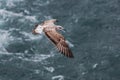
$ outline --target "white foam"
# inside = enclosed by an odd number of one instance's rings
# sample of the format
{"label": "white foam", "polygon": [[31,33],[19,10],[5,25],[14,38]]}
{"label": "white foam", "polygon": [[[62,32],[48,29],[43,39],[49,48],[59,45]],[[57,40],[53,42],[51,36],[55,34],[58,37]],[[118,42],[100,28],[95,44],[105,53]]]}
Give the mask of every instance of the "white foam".
{"label": "white foam", "polygon": [[17,13],[10,11],[8,11],[4,9],[0,9],[0,16],[4,17],[3,18],[3,19],[9,17],[17,16],[18,17],[22,17],[23,16],[22,13]]}
{"label": "white foam", "polygon": [[78,24],[79,18],[78,16],[73,14],[71,18],[73,19],[76,24],[77,22]]}
{"label": "white foam", "polygon": [[25,9],[24,11],[26,14],[30,14],[30,12],[29,11]]}
{"label": "white foam", "polygon": [[2,54],[3,53],[8,54],[5,48],[3,47],[6,45],[8,45],[9,41],[13,40],[12,39],[12,37],[11,37],[9,32],[5,30],[0,30],[0,38],[1,36],[0,43],[0,53]]}
{"label": "white foam", "polygon": [[15,3],[17,2],[21,2],[25,0],[5,0],[6,2],[6,6],[11,7],[15,7],[16,6]]}
{"label": "white foam", "polygon": [[45,6],[50,4],[53,0],[39,0],[33,3],[34,5]]}
{"label": "white foam", "polygon": [[[33,57],[29,58],[23,58],[22,60],[28,61],[32,62],[30,61],[35,62],[41,62],[41,64],[47,64],[49,63],[45,60],[47,59],[55,56],[56,55],[52,53],[53,51],[50,52],[50,54],[44,54],[40,53],[40,55],[37,51],[37,54],[34,50],[35,55]],[[52,72],[50,73],[54,72],[55,69],[52,67],[44,67],[47,71]],[[33,51],[32,48],[31,50]]]}
{"label": "white foam", "polygon": [[37,22],[36,17],[37,16],[25,16],[25,19],[30,20],[32,22]]}
{"label": "white foam", "polygon": [[56,80],[64,80],[64,76],[60,75],[56,76],[54,76],[53,75],[52,80],[58,79]]}
{"label": "white foam", "polygon": [[0,9],[0,16],[5,20],[9,18],[20,17],[20,19],[19,19],[21,22],[27,20],[29,20],[31,22],[37,22],[36,16],[32,15],[34,16],[25,15],[27,16],[23,15],[23,13],[17,13],[10,11],[8,11],[4,9]]}
{"label": "white foam", "polygon": [[85,75],[86,73],[87,72],[82,72],[82,75]]}
{"label": "white foam", "polygon": [[[16,5],[16,3],[24,1],[25,0],[3,0],[5,4],[4,5],[4,6],[8,7],[12,8],[10,7],[15,7]],[[0,4],[2,5],[4,4]]]}
{"label": "white foam", "polygon": [[[20,33],[24,35],[26,41],[39,40],[43,37],[39,35],[37,36],[33,35],[32,33],[28,33],[23,31],[20,32],[20,31],[19,29],[12,28],[9,30],[4,30],[0,29],[0,38],[1,36],[0,43],[0,54],[9,54],[9,52],[6,51],[5,46],[9,45],[11,42],[18,41],[22,43],[23,41],[22,37],[15,37],[11,35],[11,32],[15,30],[18,31],[19,31],[19,34]],[[11,54],[12,53],[10,53],[10,54]],[[49,56],[48,55],[48,57],[49,57]]]}
{"label": "white foam", "polygon": [[28,41],[34,40],[38,40],[42,39],[43,36],[41,35],[34,35],[31,33],[23,32],[23,31],[19,33],[23,34],[23,35],[28,38],[24,39]]}
{"label": "white foam", "polygon": [[[30,32],[20,31],[20,29],[12,28],[11,29],[7,30],[11,32],[15,30],[16,31],[17,31],[24,36],[26,41],[37,40],[38,40],[42,39],[43,35],[35,35],[31,33],[33,32]],[[10,36],[11,38],[11,40],[22,40],[22,37],[16,37]]]}
{"label": "white foam", "polygon": [[47,59],[51,57],[53,57],[53,55],[49,54],[50,55],[41,54],[37,54],[33,57],[28,59],[29,58],[24,58],[25,61],[31,61],[36,62],[40,62]]}
{"label": "white foam", "polygon": [[10,33],[9,35],[8,31],[4,30],[0,30],[0,38],[1,36],[0,42],[0,46],[5,43],[8,42],[9,37]]}
{"label": "white foam", "polygon": [[37,70],[37,69],[33,71],[37,74],[41,73],[40,72],[40,70]]}
{"label": "white foam", "polygon": [[50,73],[54,72],[55,69],[52,67],[44,67],[47,71],[52,72]]}
{"label": "white foam", "polygon": [[7,0],[6,2],[6,6],[11,7],[15,7],[15,5],[13,1],[14,0]]}
{"label": "white foam", "polygon": [[39,3],[40,6],[45,6],[51,3],[50,2],[50,1],[47,0],[47,1],[43,3]]}
{"label": "white foam", "polygon": [[97,63],[93,65],[93,68],[95,68],[99,65]]}

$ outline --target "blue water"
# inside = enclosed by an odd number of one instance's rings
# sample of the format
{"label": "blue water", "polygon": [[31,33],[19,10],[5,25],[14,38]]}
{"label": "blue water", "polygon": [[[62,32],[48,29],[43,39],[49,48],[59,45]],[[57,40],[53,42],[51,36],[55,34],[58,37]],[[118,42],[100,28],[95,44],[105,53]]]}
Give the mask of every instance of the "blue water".
{"label": "blue water", "polygon": [[[0,0],[0,80],[120,80],[120,0]],[[68,31],[62,33],[68,41],[75,58],[71,59],[67,58],[58,52],[54,46],[43,35],[33,35],[31,32],[35,24],[40,23],[45,20],[52,19],[58,19],[58,24],[64,27]]]}

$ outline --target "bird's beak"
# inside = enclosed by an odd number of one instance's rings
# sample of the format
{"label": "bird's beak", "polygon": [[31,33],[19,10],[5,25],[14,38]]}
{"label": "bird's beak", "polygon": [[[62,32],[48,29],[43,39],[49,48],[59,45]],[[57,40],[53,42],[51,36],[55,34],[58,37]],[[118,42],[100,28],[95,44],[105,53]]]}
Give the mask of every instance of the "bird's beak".
{"label": "bird's beak", "polygon": [[66,29],[62,29],[63,32],[67,32]]}

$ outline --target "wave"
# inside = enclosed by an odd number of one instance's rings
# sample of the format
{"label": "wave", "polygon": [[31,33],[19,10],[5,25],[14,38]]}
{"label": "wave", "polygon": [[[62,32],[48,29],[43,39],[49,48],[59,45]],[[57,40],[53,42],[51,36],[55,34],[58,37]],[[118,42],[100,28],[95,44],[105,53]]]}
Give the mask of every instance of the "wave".
{"label": "wave", "polygon": [[53,72],[56,70],[52,67],[45,67],[47,66],[43,67],[48,71],[52,73]]}
{"label": "wave", "polygon": [[15,7],[16,5],[16,3],[25,1],[23,0],[5,0],[1,1],[6,3],[5,4],[4,6],[11,8],[11,7]]}
{"label": "wave", "polygon": [[3,20],[7,21],[9,19],[13,19],[17,17],[21,20],[20,21],[24,22],[25,20],[29,20],[31,22],[38,22],[38,19],[37,21],[36,16],[23,15],[23,13],[17,13],[3,9],[0,9],[0,18],[1,16]]}
{"label": "wave", "polygon": [[3,18],[8,17],[14,17],[12,16],[22,17],[23,16],[22,13],[17,13],[10,11],[8,11],[4,9],[0,9],[0,16],[3,16]]}
{"label": "wave", "polygon": [[56,79],[60,80],[64,80],[64,76],[62,75],[56,75],[58,76],[54,76],[53,75],[52,80],[56,80]]}
{"label": "wave", "polygon": [[0,43],[0,53],[5,52],[3,53],[7,53],[6,48],[5,50],[4,45],[7,45],[11,39],[10,34],[8,31],[4,30],[0,30],[0,38],[1,36]]}
{"label": "wave", "polygon": [[[22,37],[16,37],[10,34],[12,33],[12,32],[16,30],[17,31],[24,36],[24,40],[26,41],[30,41],[41,40],[42,38],[42,36],[38,35],[40,36],[35,36],[31,33],[23,32],[25,31],[21,31],[18,29],[12,28],[8,30],[4,30],[0,29],[0,35],[2,38],[0,40],[0,55],[7,55],[5,54],[9,55],[13,55],[20,59],[24,61],[41,62],[51,57],[54,57],[54,54],[52,50],[50,54],[43,54],[45,53],[41,54],[43,53],[39,54],[40,53],[33,51],[35,50],[32,50],[32,47],[28,47],[31,48],[30,50],[36,54],[31,56],[32,55],[28,53],[30,52],[26,49],[22,54],[21,52],[19,53],[17,52],[13,53],[6,50],[6,46],[8,46],[8,45],[13,43],[17,41],[18,42],[23,43],[23,41]],[[46,67],[44,68],[50,72],[53,72],[54,70],[54,69],[50,67]],[[28,56],[30,55],[31,57],[25,57],[26,53]],[[45,64],[47,63],[43,63],[41,64]]]}
{"label": "wave", "polygon": [[45,6],[49,5],[53,0],[38,0],[33,3],[34,5]]}
{"label": "wave", "polygon": [[[8,34],[10,34],[15,31],[19,32],[19,34],[22,34],[24,38],[24,40],[29,41],[35,40],[39,40],[42,39],[42,35],[36,35],[36,36],[29,32],[21,31],[20,30],[15,28],[12,28],[7,31],[8,32],[12,32]],[[18,41],[16,40],[22,40],[22,37],[15,37],[11,35],[11,40],[14,41],[12,40],[16,41],[14,40]]]}
{"label": "wave", "polygon": [[[36,55],[30,58],[26,58],[22,59],[25,61],[29,61],[32,62],[30,61],[35,62],[40,62],[54,56],[54,54],[46,54],[48,55],[44,54],[34,54]],[[42,63],[45,64],[47,63]]]}
{"label": "wave", "polygon": [[[45,70],[46,70],[52,73],[55,69],[52,67],[48,67],[44,66]],[[40,74],[41,72],[41,70],[40,69],[36,69],[34,70],[33,70],[35,74]]]}
{"label": "wave", "polygon": [[[4,30],[0,29],[0,38],[1,36],[0,43],[0,51],[3,52],[1,51],[6,52],[7,52],[4,47],[8,45],[12,42],[13,42],[17,41],[22,42],[22,37],[16,37],[11,35],[11,34],[14,30],[19,31],[19,29],[12,28],[9,30]],[[32,33],[28,33],[26,32],[20,31],[21,35],[22,33],[23,35],[24,36],[26,41],[28,41],[37,40],[42,38],[42,36],[38,36],[40,37],[32,35]]]}
{"label": "wave", "polygon": [[41,35],[36,35],[36,36],[31,33],[26,32],[22,31],[19,33],[23,34],[26,38],[24,39],[27,41],[38,40],[42,39],[43,36]]}

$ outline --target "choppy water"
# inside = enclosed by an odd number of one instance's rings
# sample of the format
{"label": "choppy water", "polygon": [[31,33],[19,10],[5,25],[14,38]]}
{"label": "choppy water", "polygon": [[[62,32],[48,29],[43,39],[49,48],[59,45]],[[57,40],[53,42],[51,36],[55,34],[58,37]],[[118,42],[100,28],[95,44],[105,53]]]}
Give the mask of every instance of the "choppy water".
{"label": "choppy water", "polygon": [[[120,24],[120,0],[0,0],[0,80],[120,80]],[[58,24],[63,26],[68,31],[63,34],[69,42],[75,57],[74,59],[69,59],[60,54],[55,48],[45,37],[41,35],[37,36],[31,34],[31,31],[36,23],[38,23],[48,19],[52,19],[52,17],[59,20]]]}

